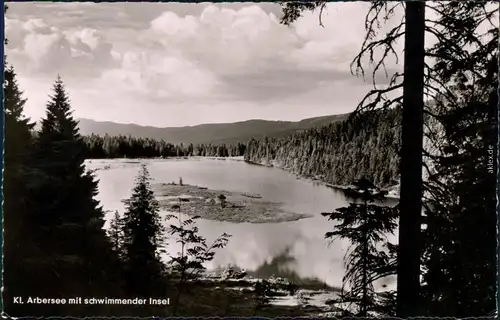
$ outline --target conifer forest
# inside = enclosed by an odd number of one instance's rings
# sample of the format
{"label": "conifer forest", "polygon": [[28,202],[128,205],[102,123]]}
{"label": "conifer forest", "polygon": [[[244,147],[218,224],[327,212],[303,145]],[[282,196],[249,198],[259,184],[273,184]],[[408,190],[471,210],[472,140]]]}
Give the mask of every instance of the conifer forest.
{"label": "conifer forest", "polygon": [[[19,57],[16,24],[11,21],[6,30],[4,65],[3,252],[2,308],[8,317],[93,316],[166,317],[401,317],[497,318],[498,289],[497,178],[498,165],[499,3],[494,1],[402,2],[369,1],[356,54],[350,56],[352,77],[367,78],[360,100],[350,107],[349,118],[304,128],[248,137],[247,133],[209,140],[177,142],[146,135],[82,133],[76,114],[89,100],[77,92],[68,72],[87,72],[82,68],[57,70],[45,86],[50,90],[32,89],[42,77],[29,78]],[[215,12],[249,14],[270,5],[278,33],[263,19],[258,32],[271,34],[275,46],[289,44],[328,23],[328,13],[347,3],[305,2],[255,3],[254,9],[205,9],[202,22]],[[277,225],[306,225],[311,219],[326,229],[312,247],[287,248],[252,266],[238,266],[236,256],[252,259],[251,249],[273,251],[260,242],[266,232],[277,235],[270,243],[311,236],[295,235],[292,228]],[[318,277],[300,275],[301,270],[279,266],[292,264],[294,251],[317,252],[342,266],[335,286]],[[249,71],[245,82],[229,71],[209,90],[217,90],[222,80],[258,91],[277,79],[273,74],[265,81]],[[133,169],[133,181],[125,199],[118,197],[113,208],[102,197],[103,189],[122,190],[124,179]],[[308,193],[310,201],[301,206],[301,212],[287,212],[279,202],[287,197],[301,199]],[[337,207],[306,213],[326,196],[343,200]],[[400,68],[387,78],[382,76],[398,50],[401,45]],[[8,21],[19,19],[18,3],[8,3],[3,16]],[[183,88],[181,93],[209,103],[203,90]],[[253,183],[263,190],[258,194],[229,189],[229,185],[245,187]],[[207,107],[198,115],[186,113],[205,125],[204,119],[217,112]],[[179,17],[170,12],[168,24],[150,24],[160,30],[173,27]],[[200,86],[211,78],[200,72],[187,75]],[[335,95],[321,103],[330,107],[330,115],[338,114]],[[41,20],[22,25],[24,32],[41,28]],[[191,182],[218,179],[213,189]],[[178,99],[166,94],[162,101],[166,108]],[[285,193],[293,182],[307,189]],[[122,166],[114,181],[109,180],[116,164]],[[190,30],[173,29],[172,33],[193,36]],[[302,30],[296,38],[287,38],[288,30]],[[163,167],[168,181],[158,174],[161,163],[172,163]],[[280,92],[280,99],[289,102],[294,95]],[[338,74],[324,67],[325,80]],[[250,239],[246,230],[264,230]],[[325,56],[323,61],[308,61],[327,65],[334,62]],[[154,86],[156,91],[172,83],[166,81]],[[310,258],[305,265],[312,270],[317,262]],[[393,23],[382,33],[380,27],[384,21]],[[221,70],[234,62],[229,60],[216,66]],[[312,21],[308,30],[300,29],[308,18]],[[308,74],[296,91],[305,90]],[[242,21],[231,28],[250,28]],[[114,114],[130,112],[114,107]],[[291,298],[295,304],[276,303]],[[194,24],[194,12],[185,28]],[[278,195],[275,204],[267,193]],[[251,68],[271,68],[264,63]],[[145,108],[156,96],[136,109]],[[272,54],[264,50],[259,59]],[[130,65],[143,63],[130,58]],[[322,304],[312,302],[321,295]],[[40,119],[32,114],[38,107]],[[258,41],[250,36],[241,41]],[[254,103],[266,103],[266,96]],[[204,163],[210,169],[196,169]],[[181,45],[172,40],[168,46]],[[214,25],[226,23],[220,18]],[[177,81],[185,81],[180,72]]]}

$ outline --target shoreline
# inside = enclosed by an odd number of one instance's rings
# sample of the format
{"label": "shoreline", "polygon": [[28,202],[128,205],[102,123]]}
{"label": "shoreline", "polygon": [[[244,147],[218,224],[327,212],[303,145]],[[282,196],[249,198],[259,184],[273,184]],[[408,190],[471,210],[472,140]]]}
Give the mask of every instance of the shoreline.
{"label": "shoreline", "polygon": [[[332,189],[341,190],[345,190],[353,186],[347,185],[338,185],[326,182],[318,178],[313,177],[304,175],[297,174],[286,168],[276,166],[270,163],[259,163],[244,159],[244,162],[253,165],[261,166],[283,170],[295,176],[300,179],[304,179],[313,182],[318,183]],[[398,184],[382,189],[388,191],[388,193],[386,196],[387,199],[396,200],[400,199],[400,195],[393,192],[394,188],[400,186]]]}
{"label": "shoreline", "polygon": [[163,158],[159,157],[143,158],[89,158],[85,160],[89,162],[96,161],[118,161],[133,162],[131,163],[147,160],[181,160],[198,159],[219,160],[223,160],[238,161],[245,162],[244,157],[245,156],[224,157],[208,156],[210,157],[198,156],[181,156],[177,157],[173,157]]}
{"label": "shoreline", "polygon": [[[271,163],[260,163],[246,160],[244,156],[230,157],[218,157],[212,156],[208,157],[200,156],[181,156],[183,157],[155,158],[114,158],[92,159],[85,159],[91,163],[93,161],[114,161],[119,160],[125,162],[134,163],[138,163],[145,160],[183,160],[196,159],[219,160],[243,162],[247,163],[252,165],[261,166],[283,170],[293,175],[299,179],[303,179],[320,184],[329,188],[340,190],[345,190],[348,188],[353,187],[348,185],[338,185],[330,183],[324,181],[319,178],[303,175],[297,174],[286,168],[274,165]],[[394,192],[394,188],[399,187],[399,184],[382,189],[388,191],[386,198],[392,200],[399,200],[400,198],[398,193]]]}

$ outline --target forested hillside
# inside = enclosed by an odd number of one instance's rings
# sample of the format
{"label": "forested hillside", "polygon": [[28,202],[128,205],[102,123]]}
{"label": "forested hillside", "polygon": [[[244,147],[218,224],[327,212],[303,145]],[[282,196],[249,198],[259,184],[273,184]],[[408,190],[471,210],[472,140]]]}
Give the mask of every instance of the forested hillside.
{"label": "forested hillside", "polygon": [[[386,186],[393,185],[398,177],[399,163],[399,157],[397,151],[400,134],[400,108],[381,112],[374,112],[354,122],[339,122],[316,128],[294,133],[284,138],[266,138],[261,141],[253,139],[249,141],[245,155],[245,160],[255,163],[270,165],[288,170],[296,174],[316,178],[328,183],[336,185],[346,185],[363,176],[369,178],[379,186]],[[370,119],[370,124],[365,120]]]}

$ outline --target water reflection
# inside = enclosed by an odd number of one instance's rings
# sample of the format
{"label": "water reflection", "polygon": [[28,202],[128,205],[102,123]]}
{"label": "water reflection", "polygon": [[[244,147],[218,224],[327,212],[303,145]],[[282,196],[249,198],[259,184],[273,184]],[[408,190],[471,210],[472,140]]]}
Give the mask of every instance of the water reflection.
{"label": "water reflection", "polygon": [[[300,279],[314,279],[333,287],[340,287],[344,269],[343,259],[349,243],[340,240],[330,246],[324,237],[325,233],[331,230],[333,224],[319,214],[323,212],[330,212],[347,204],[341,192],[304,179],[300,179],[282,170],[227,160],[163,160],[161,161],[147,161],[149,171],[156,182],[165,182],[178,181],[180,176],[185,183],[216,189],[260,194],[266,200],[284,203],[285,209],[300,213],[314,214],[312,218],[292,222],[259,224],[240,223],[240,224],[206,220],[198,220],[200,232],[210,242],[225,232],[232,235],[227,247],[218,251],[214,259],[207,267],[212,270],[221,266],[234,265],[247,270],[251,274],[262,276],[272,274]],[[87,167],[94,169],[108,169],[95,171],[99,179],[99,199],[105,210],[124,212],[124,206],[121,200],[129,197],[139,165],[138,161],[93,161]],[[179,245],[172,240],[167,249],[171,254],[180,251]]]}

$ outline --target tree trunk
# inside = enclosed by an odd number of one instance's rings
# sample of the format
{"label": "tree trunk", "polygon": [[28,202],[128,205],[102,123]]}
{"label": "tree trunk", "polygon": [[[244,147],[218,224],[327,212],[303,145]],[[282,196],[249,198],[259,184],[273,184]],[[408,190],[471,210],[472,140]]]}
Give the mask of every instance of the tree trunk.
{"label": "tree trunk", "polygon": [[405,13],[406,19],[406,25],[404,63],[404,73],[402,135],[401,158],[400,170],[401,174],[401,187],[399,233],[399,246],[397,278],[397,316],[403,318],[418,315],[420,282],[421,228],[422,194],[422,168],[423,130],[423,105],[425,41],[425,3],[421,1],[408,1],[406,5]]}
{"label": "tree trunk", "polygon": [[368,293],[368,253],[369,255],[368,248],[368,227],[367,229],[368,221],[367,222],[368,211],[367,206],[368,204],[366,200],[364,201],[363,234],[363,280],[362,278],[363,286],[363,294],[362,292],[363,299],[360,317],[367,317]]}

